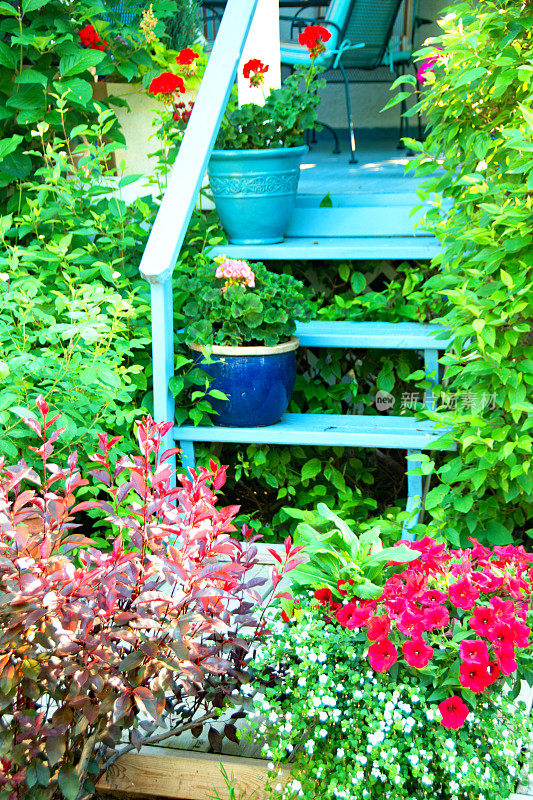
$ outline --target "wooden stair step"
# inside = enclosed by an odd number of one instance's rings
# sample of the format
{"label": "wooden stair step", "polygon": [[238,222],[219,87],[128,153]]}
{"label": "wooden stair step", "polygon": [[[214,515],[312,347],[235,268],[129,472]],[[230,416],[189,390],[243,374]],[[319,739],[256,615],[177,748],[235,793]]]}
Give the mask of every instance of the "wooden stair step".
{"label": "wooden stair step", "polygon": [[[377,206],[339,207],[324,208],[316,207],[296,206],[285,238],[330,237],[380,237],[384,235],[395,237],[414,237],[414,224],[424,215],[422,210],[413,214],[411,205],[400,205],[387,208]],[[433,238],[426,232],[420,229],[415,236],[423,238]]]}
{"label": "wooden stair step", "polygon": [[413,259],[430,260],[442,251],[437,239],[426,236],[405,236],[401,237],[383,236],[378,237],[366,236],[336,237],[318,237],[286,238],[282,243],[266,245],[233,245],[227,244],[214,247],[209,253],[212,258],[220,255],[253,261],[274,260],[306,260],[329,261],[349,259],[350,260],[376,260],[387,259],[392,260]]}
{"label": "wooden stair step", "polygon": [[435,443],[446,432],[445,428],[436,429],[433,422],[405,416],[379,416],[285,413],[278,424],[263,427],[182,426],[173,428],[173,436],[178,440],[193,442],[223,442],[289,445],[294,444],[320,446],[373,447],[413,450],[452,449]]}
{"label": "wooden stair step", "polygon": [[442,326],[412,322],[397,323],[314,320],[306,323],[297,323],[295,335],[299,338],[301,346],[315,346],[319,347],[421,350],[429,349],[444,350],[450,345],[451,338],[447,329]]}

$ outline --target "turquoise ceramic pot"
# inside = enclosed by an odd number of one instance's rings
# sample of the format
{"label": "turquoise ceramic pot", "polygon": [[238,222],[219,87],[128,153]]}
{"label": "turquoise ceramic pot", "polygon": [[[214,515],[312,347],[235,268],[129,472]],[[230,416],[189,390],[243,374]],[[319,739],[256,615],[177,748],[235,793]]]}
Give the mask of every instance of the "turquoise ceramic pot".
{"label": "turquoise ceramic pot", "polygon": [[209,161],[208,170],[209,181],[215,204],[221,223],[231,244],[269,244],[281,242],[293,214],[300,170],[301,159],[308,150],[307,146],[264,150],[214,150]]}

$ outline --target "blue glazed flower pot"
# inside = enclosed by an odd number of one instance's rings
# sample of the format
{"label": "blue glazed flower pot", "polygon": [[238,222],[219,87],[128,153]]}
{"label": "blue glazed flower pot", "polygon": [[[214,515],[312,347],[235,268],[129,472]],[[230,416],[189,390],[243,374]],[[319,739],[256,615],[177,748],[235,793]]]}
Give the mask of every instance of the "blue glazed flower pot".
{"label": "blue glazed flower pot", "polygon": [[231,244],[269,244],[281,242],[293,214],[302,158],[308,149],[307,145],[295,147],[259,150],[214,150],[209,161],[208,172],[210,186],[219,218]]}
{"label": "blue glazed flower pot", "polygon": [[210,388],[220,390],[228,396],[228,401],[210,398],[210,402],[217,414],[212,417],[213,423],[218,426],[231,427],[261,427],[276,424],[286,410],[293,392],[296,372],[295,352],[300,342],[295,336],[288,341],[273,347],[235,347],[213,346],[210,352],[210,357],[206,358],[201,345],[191,345],[194,351],[194,362],[211,376]]}

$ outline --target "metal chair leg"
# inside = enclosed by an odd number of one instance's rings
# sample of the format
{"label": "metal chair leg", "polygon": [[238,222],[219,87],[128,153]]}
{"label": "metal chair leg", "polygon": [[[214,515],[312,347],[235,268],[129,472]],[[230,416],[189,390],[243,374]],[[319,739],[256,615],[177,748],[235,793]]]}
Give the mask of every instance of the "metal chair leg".
{"label": "metal chair leg", "polygon": [[355,157],[356,146],[355,141],[355,131],[352,114],[348,79],[342,61],[339,61],[339,67],[344,81],[346,106],[348,124],[349,128],[351,157],[349,163],[357,165],[358,161]]}
{"label": "metal chair leg", "polygon": [[334,140],[334,145],[333,154],[340,154],[341,152],[338,135],[334,128],[327,124],[319,120],[318,124],[323,128],[327,130],[332,136]]}

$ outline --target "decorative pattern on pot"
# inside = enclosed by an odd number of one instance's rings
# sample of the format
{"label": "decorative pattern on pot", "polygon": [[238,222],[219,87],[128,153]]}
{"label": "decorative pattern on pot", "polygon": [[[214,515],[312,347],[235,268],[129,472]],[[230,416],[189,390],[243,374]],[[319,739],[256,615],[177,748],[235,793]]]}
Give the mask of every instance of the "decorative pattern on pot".
{"label": "decorative pattern on pot", "polygon": [[211,178],[210,184],[212,192],[218,197],[235,195],[236,194],[255,194],[259,195],[268,194],[283,194],[296,192],[299,178],[299,173],[290,172],[278,175],[271,175],[267,174],[250,178],[235,178],[215,177]]}
{"label": "decorative pattern on pot", "polygon": [[292,337],[287,341],[273,347],[255,346],[236,347],[214,346],[208,349],[198,344],[192,344],[195,365],[200,367],[212,377],[210,388],[224,392],[229,400],[209,399],[217,415],[212,418],[214,425],[228,427],[262,427],[277,423],[287,408],[293,392],[296,372],[295,352],[300,343],[298,338]]}
{"label": "decorative pattern on pot", "polygon": [[218,216],[231,244],[269,244],[281,242],[293,214],[299,177],[301,159],[308,150],[307,146],[258,150],[213,150],[208,169],[209,180]]}

